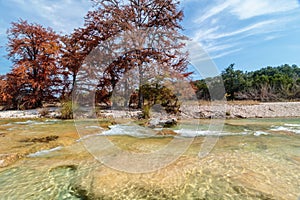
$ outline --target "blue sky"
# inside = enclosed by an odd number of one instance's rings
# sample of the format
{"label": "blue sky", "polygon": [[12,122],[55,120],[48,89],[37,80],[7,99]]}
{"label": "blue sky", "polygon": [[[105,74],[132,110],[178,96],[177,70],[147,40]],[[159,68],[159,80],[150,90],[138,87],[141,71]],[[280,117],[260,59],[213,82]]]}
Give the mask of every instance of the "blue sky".
{"label": "blue sky", "polygon": [[[297,0],[184,0],[181,5],[185,13],[185,17],[182,24],[185,29],[183,33],[190,37],[202,47],[209,55],[220,71],[230,64],[235,63],[237,69],[250,71],[267,66],[276,66],[287,63],[300,65],[300,2]],[[56,32],[64,34],[70,33],[73,29],[82,26],[84,16],[91,7],[91,1],[87,0],[0,0],[0,74],[8,73],[11,63],[4,57],[7,53],[5,51],[5,46],[7,42],[6,30],[9,28],[12,21],[16,21],[20,18],[33,22],[52,27]]]}

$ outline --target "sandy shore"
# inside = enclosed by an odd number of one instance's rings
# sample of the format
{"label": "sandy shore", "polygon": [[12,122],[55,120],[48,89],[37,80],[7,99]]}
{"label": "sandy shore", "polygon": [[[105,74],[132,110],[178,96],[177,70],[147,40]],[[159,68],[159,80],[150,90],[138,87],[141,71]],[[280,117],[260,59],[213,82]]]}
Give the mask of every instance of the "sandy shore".
{"label": "sandy shore", "polygon": [[[276,102],[260,103],[252,105],[234,104],[225,102],[222,104],[202,105],[198,106],[192,105],[185,105],[181,108],[182,112],[181,118],[210,118],[214,117],[221,118],[219,117],[234,118],[262,118],[285,117],[300,117],[300,102]],[[32,109],[34,110],[14,111],[0,111],[0,118],[37,118],[41,117],[38,109]],[[140,111],[129,111],[107,110],[103,110],[102,113],[103,117],[112,118],[126,118],[137,117],[140,113]],[[50,117],[55,117],[59,115],[57,107],[49,109]]]}

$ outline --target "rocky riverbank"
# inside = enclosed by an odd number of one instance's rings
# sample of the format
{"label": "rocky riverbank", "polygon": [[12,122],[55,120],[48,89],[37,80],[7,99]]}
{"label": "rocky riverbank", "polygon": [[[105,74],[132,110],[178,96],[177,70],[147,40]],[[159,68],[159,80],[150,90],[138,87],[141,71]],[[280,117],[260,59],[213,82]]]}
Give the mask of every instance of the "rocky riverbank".
{"label": "rocky riverbank", "polygon": [[182,109],[186,112],[184,112],[184,118],[218,118],[222,117],[231,118],[263,118],[286,117],[300,117],[300,102],[278,102],[258,103],[253,105],[231,104],[225,102],[224,104],[203,105],[197,106],[186,106]]}
{"label": "rocky riverbank", "polygon": [[[14,110],[0,111],[0,118],[4,118],[6,119],[13,118],[18,118],[22,119],[39,118],[43,117],[43,109],[32,109],[28,110]],[[52,108],[47,108],[47,118],[56,118],[60,116],[59,109],[58,107],[50,107]]]}
{"label": "rocky riverbank", "polygon": [[[193,119],[202,118],[224,118],[222,117],[231,118],[263,118],[286,117],[300,117],[300,102],[272,102],[252,104],[251,105],[243,104],[237,104],[224,102],[223,104],[217,103],[208,104],[202,105],[183,105],[181,109],[182,112],[179,118],[188,119],[195,118]],[[42,116],[37,108],[33,110],[15,111],[0,111],[0,118],[39,118]],[[106,118],[137,118],[141,115],[141,111],[119,110],[101,110],[101,117]],[[48,116],[54,118],[59,116],[59,108],[50,108]]]}
{"label": "rocky riverbank", "polygon": [[228,117],[232,117],[253,118],[262,118],[283,117],[300,117],[300,102],[276,102],[272,103],[261,103],[257,105],[243,105],[245,106],[239,105],[228,105],[227,107],[227,111]]}

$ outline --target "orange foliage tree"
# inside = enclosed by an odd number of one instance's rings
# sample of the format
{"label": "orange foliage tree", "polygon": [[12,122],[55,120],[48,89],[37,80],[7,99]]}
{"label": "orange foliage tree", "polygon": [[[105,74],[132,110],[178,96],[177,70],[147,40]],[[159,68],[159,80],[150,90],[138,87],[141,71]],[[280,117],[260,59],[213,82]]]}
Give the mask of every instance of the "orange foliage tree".
{"label": "orange foliage tree", "polygon": [[0,105],[4,105],[11,97],[10,98],[10,94],[7,90],[8,86],[7,88],[7,83],[6,76],[4,75],[0,75]]}
{"label": "orange foliage tree", "polygon": [[[183,12],[178,9],[179,1],[171,0],[130,0],[126,1],[114,0],[99,0],[95,5],[96,9],[89,12],[85,18],[85,24],[84,28],[80,29],[81,34],[77,34],[82,42],[81,52],[90,53],[98,47],[99,57],[105,57],[105,62],[99,64],[98,68],[102,75],[99,79],[98,90],[106,90],[106,92],[98,92],[97,94],[107,94],[112,92],[118,83],[124,78],[125,73],[135,70],[138,89],[148,80],[159,74],[153,74],[163,70],[169,74],[180,73],[184,74],[187,67],[187,53],[179,52],[184,46],[183,42],[186,38],[179,33],[182,28],[179,24],[183,17]],[[142,107],[143,101],[141,90],[139,90],[139,107]],[[81,74],[82,77],[91,77],[91,74]],[[120,44],[120,36],[127,45]],[[106,49],[111,52],[105,53]],[[88,70],[83,70],[83,72],[88,72]],[[124,87],[128,85],[126,81]]]}
{"label": "orange foliage tree", "polygon": [[[85,23],[83,28],[77,28],[69,35],[62,37],[62,42],[63,42],[61,62],[62,66],[68,71],[68,75],[72,77],[67,82],[70,95],[75,87],[75,83],[77,76],[78,72],[84,61],[87,57],[98,45],[119,33],[122,29],[121,25],[119,24],[117,19],[111,17],[112,9],[101,9],[99,8],[93,11],[89,11],[85,18]],[[115,13],[119,20],[121,13]]]}
{"label": "orange foliage tree", "polygon": [[63,91],[64,91],[66,97],[68,98],[71,94],[75,86],[75,83],[78,72],[85,58],[88,53],[85,48],[83,42],[81,38],[82,33],[81,30],[83,29],[75,29],[73,33],[69,35],[66,35],[62,37],[62,41],[63,45],[61,51],[62,51],[62,55],[60,61],[61,64],[64,68],[66,73],[64,75],[65,79],[64,80],[64,87]]}
{"label": "orange foliage tree", "polygon": [[[84,28],[75,29],[72,34],[61,37],[49,28],[45,28],[37,24],[31,24],[23,20],[13,23],[8,32],[8,54],[13,63],[13,67],[11,71],[1,83],[3,83],[0,89],[2,99],[13,108],[27,108],[40,107],[45,99],[49,99],[59,92],[68,96],[72,93],[81,67],[87,58],[91,59],[90,53],[99,61],[96,68],[92,70],[81,70],[80,77],[95,77],[98,82],[96,99],[107,102],[117,84],[124,92],[128,98],[131,94],[125,91],[135,88],[140,88],[153,77],[163,75],[162,71],[170,74],[178,73],[188,76],[185,72],[187,65],[187,53],[179,51],[185,46],[182,40],[187,39],[179,33],[182,28],[179,24],[183,17],[183,12],[178,9],[179,1],[173,0],[130,0],[126,1],[116,0],[94,0],[95,6],[93,11],[89,11],[85,18]],[[143,106],[143,94],[138,90],[139,107]],[[124,39],[126,46],[120,43],[120,37]],[[130,81],[130,77],[137,77]]]}
{"label": "orange foliage tree", "polygon": [[6,89],[9,93],[7,100],[6,100],[10,107],[15,108],[32,108],[41,107],[44,100],[53,98],[55,94],[59,92],[59,86],[61,82],[61,76],[62,70],[58,64],[58,58],[61,46],[59,36],[51,29],[42,27],[41,25],[29,23],[23,20],[19,20],[18,22],[13,22],[11,27],[8,31],[8,45],[7,49],[9,58],[13,61],[13,67],[10,73],[7,74]]}

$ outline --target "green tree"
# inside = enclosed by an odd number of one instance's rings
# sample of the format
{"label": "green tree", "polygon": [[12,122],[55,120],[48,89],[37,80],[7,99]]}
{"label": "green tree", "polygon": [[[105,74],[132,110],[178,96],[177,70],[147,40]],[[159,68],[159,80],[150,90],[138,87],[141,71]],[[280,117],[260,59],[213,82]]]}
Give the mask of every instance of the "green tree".
{"label": "green tree", "polygon": [[244,73],[240,70],[234,70],[234,64],[231,64],[230,66],[225,69],[222,73],[222,77],[224,82],[225,89],[227,94],[227,98],[230,100],[234,100],[235,98],[235,93],[242,91],[245,89],[245,85],[246,81],[245,82],[245,77]]}

